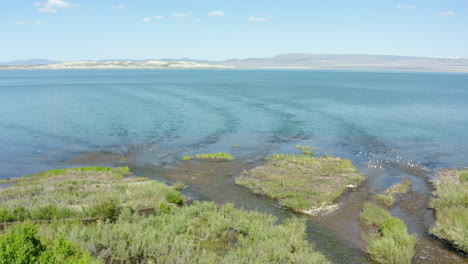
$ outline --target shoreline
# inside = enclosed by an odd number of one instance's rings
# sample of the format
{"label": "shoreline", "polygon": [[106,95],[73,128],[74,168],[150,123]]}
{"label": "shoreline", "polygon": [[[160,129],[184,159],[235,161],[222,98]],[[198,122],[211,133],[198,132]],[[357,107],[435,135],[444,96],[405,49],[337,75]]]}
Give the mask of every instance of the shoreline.
{"label": "shoreline", "polygon": [[344,68],[331,68],[323,67],[325,68],[309,67],[238,67],[169,67],[153,68],[149,67],[145,68],[130,68],[132,67],[124,68],[92,68],[88,67],[78,68],[7,68],[4,66],[0,66],[0,71],[47,71],[52,70],[56,71],[77,70],[251,70],[266,71],[270,70],[273,71],[277,70],[279,71],[283,70],[300,71],[313,71],[336,72],[355,72],[378,73],[409,73],[432,74],[430,73],[439,74],[461,74],[463,75],[468,74],[468,69],[464,69],[460,70],[456,69],[451,70],[431,69],[411,69],[389,68],[354,68],[350,69]]}
{"label": "shoreline", "polygon": [[[264,206],[255,202],[244,195],[240,195],[237,190],[240,188],[255,196],[249,189],[241,186],[232,185],[231,180],[222,179],[227,176],[235,178],[243,172],[244,168],[254,168],[260,166],[264,162],[248,163],[244,164],[239,161],[207,161],[199,160],[173,163],[169,168],[144,168],[138,169],[131,165],[132,161],[114,159],[114,166],[118,166],[129,165],[132,171],[135,170],[135,175],[152,178],[150,175],[157,175],[156,179],[161,178],[166,181],[173,182],[181,181],[186,183],[188,186],[187,192],[195,194],[194,200],[209,201],[214,201],[220,205],[226,202],[233,202],[236,207],[243,208],[245,204],[243,200],[248,199],[250,204],[246,209],[249,210],[258,209]],[[358,221],[353,220],[358,215],[361,204],[369,200],[367,180],[355,189],[349,190],[343,194],[338,203],[328,206],[327,209],[333,209],[326,212],[310,212],[306,210],[282,209],[292,213],[295,212],[299,215],[310,217],[310,221],[316,222],[334,231],[339,239],[343,239],[354,246],[362,249],[362,245],[360,241],[360,232],[361,228]],[[449,253],[446,248],[446,244],[435,243],[423,236],[418,244],[418,248],[417,252],[421,252],[421,247],[425,248],[430,247],[442,256]],[[309,241],[317,244],[321,243],[314,234],[311,238],[309,234]],[[268,203],[273,200],[263,196],[259,201],[264,201]],[[262,209],[259,211],[271,214],[271,209]],[[431,254],[425,253],[431,259],[435,258]],[[71,160],[80,161],[77,156]],[[210,195],[206,198],[207,193],[215,194],[215,196]],[[273,214],[273,215],[282,219],[281,215]],[[92,154],[93,161],[97,156]],[[343,232],[351,232],[345,236]],[[105,162],[112,160],[107,157]],[[72,162],[66,166],[73,166]],[[221,188],[214,193],[214,189]],[[231,193],[226,197],[227,192]],[[404,199],[411,199],[410,196]],[[240,201],[240,206],[236,199]],[[409,221],[405,217],[404,221]],[[441,261],[440,263],[450,263]],[[453,263],[463,263],[454,261]],[[444,258],[437,257],[439,260]],[[344,225],[339,223],[347,223]],[[310,223],[308,229],[310,230]]]}

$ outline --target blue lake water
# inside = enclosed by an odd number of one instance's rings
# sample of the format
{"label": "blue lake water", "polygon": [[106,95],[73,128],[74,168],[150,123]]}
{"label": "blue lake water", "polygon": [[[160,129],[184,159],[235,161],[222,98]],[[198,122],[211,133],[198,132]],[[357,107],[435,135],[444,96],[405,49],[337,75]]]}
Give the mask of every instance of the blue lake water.
{"label": "blue lake water", "polygon": [[19,176],[61,166],[63,161],[83,153],[98,151],[123,152],[137,149],[142,162],[160,165],[178,161],[182,155],[217,151],[230,152],[242,159],[250,159],[281,151],[292,152],[297,144],[317,147],[320,154],[330,154],[350,158],[357,163],[374,159],[418,163],[431,169],[468,166],[468,74],[386,72],[283,70],[65,70],[61,71],[0,71],[0,178]]}

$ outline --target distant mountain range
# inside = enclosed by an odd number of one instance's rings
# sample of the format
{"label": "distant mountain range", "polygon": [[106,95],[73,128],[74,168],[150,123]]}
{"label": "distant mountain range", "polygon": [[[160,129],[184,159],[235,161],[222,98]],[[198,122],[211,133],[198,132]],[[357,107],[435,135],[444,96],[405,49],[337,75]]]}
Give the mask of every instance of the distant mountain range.
{"label": "distant mountain range", "polygon": [[63,62],[51,64],[39,64],[5,65],[0,66],[0,70],[55,70],[78,69],[166,69],[170,68],[187,69],[210,69],[231,68],[235,68],[232,66],[226,66],[214,64],[198,63],[190,61],[170,61],[152,60],[140,61],[118,60],[104,60],[102,61],[85,61]]}
{"label": "distant mountain range", "polygon": [[6,62],[0,62],[0,65],[6,66],[13,65],[38,65],[51,64],[60,63],[60,61],[57,61],[45,59],[29,59],[27,60],[18,60]]}
{"label": "distant mountain range", "polygon": [[[225,66],[233,66],[239,68],[293,68],[316,69],[359,70],[393,70],[432,71],[468,72],[468,58],[462,58],[457,59],[449,58],[416,57],[406,56],[378,55],[352,54],[344,54],[340,55],[332,54],[318,54],[294,53],[292,54],[284,54],[269,58],[230,59],[221,61],[197,60],[185,58],[179,59],[159,59],[156,61],[167,61],[189,62]],[[0,63],[0,65],[32,65],[61,63],[57,61],[39,59],[18,61]],[[155,60],[108,59],[95,61],[102,63],[121,61],[129,61],[143,63]]]}

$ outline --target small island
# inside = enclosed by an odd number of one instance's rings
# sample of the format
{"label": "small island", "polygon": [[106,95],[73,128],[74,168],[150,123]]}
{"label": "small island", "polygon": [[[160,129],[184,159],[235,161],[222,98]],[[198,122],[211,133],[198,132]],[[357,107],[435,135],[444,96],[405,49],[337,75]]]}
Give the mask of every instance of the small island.
{"label": "small island", "polygon": [[250,170],[247,174],[236,179],[237,184],[250,188],[256,193],[265,195],[278,201],[281,205],[305,214],[314,215],[330,212],[338,208],[337,201],[341,194],[348,188],[356,188],[365,178],[364,174],[359,173],[349,160],[328,156],[318,157],[314,157],[309,147],[297,146],[302,150],[302,154],[274,154],[268,158],[266,164]]}

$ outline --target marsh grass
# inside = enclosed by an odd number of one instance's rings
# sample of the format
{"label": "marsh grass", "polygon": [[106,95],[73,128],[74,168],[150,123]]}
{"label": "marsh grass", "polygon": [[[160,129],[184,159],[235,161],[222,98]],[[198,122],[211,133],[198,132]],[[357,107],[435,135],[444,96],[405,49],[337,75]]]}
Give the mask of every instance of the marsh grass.
{"label": "marsh grass", "polygon": [[385,189],[385,194],[380,194],[376,195],[376,200],[379,204],[384,206],[387,207],[392,207],[395,201],[395,196],[398,194],[403,194],[407,192],[412,184],[411,180],[407,178],[405,178],[401,183],[395,184],[386,190]]}
{"label": "marsh grass", "polygon": [[436,219],[435,226],[430,229],[430,232],[439,238],[446,241],[451,244],[456,248],[468,254],[468,170],[444,170],[439,172],[439,179],[434,182],[436,189],[430,202],[430,206],[433,207],[436,212]]}
{"label": "marsh grass", "polygon": [[73,217],[116,217],[124,207],[128,207],[135,211],[147,208],[154,208],[162,202],[179,205],[182,203],[180,193],[165,184],[140,177],[123,177],[130,172],[127,168],[112,168],[91,167],[87,168],[78,168],[54,170],[22,177],[14,184],[4,189],[0,189],[0,222],[8,222],[29,220],[49,220]]}
{"label": "marsh grass", "polygon": [[373,260],[379,263],[388,264],[410,264],[415,252],[414,250],[414,246],[416,242],[416,236],[408,234],[406,224],[401,219],[391,216],[387,211],[380,207],[371,203],[366,203],[360,215],[361,221],[370,224],[379,228],[379,232],[372,231],[368,234],[364,234],[363,237],[366,243],[366,251]]}
{"label": "marsh grass", "polygon": [[378,227],[381,226],[384,221],[392,217],[391,214],[384,209],[372,203],[368,203],[370,202],[364,204],[363,209],[360,214],[360,218],[362,222]]}
{"label": "marsh grass", "polygon": [[233,156],[227,153],[219,152],[217,153],[212,153],[198,154],[193,156],[187,155],[186,155],[182,157],[182,161],[190,160],[195,159],[202,159],[221,160],[230,160],[228,161],[234,160]]}
{"label": "marsh grass", "polygon": [[255,168],[246,173],[251,176],[243,176],[236,179],[237,184],[250,188],[256,193],[263,194],[279,201],[280,205],[301,211],[317,208],[322,208],[336,203],[339,197],[346,189],[346,185],[351,184],[357,185],[365,179],[365,176],[359,173],[349,160],[331,157],[314,157],[310,154],[273,154],[264,165]]}
{"label": "marsh grass", "polygon": [[402,194],[407,192],[412,184],[411,180],[407,178],[405,178],[402,182],[394,185],[385,191],[385,193],[391,195],[398,194]]}
{"label": "marsh grass", "polygon": [[387,207],[391,207],[394,204],[395,200],[394,196],[393,195],[383,194],[378,194],[380,195],[376,195],[376,201],[380,204]]}

